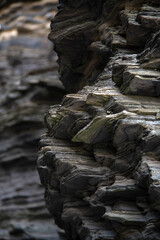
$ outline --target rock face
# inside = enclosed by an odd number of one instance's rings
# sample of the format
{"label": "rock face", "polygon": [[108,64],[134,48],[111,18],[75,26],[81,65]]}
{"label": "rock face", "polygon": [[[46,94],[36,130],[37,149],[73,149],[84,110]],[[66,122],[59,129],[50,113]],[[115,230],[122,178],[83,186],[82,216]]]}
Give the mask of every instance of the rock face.
{"label": "rock face", "polygon": [[42,183],[45,188],[45,199],[47,207],[59,226],[65,229],[68,239],[81,240],[114,240],[160,240],[160,234],[160,98],[160,24],[160,1],[128,0],[75,1],[63,1],[59,5],[59,12],[52,21],[49,38],[54,42],[59,59],[60,78],[69,93],[63,99],[61,105],[52,106],[45,116],[45,123],[48,130],[46,135],[42,136],[40,143],[40,150],[38,162],[38,169]]}
{"label": "rock face", "polygon": [[[40,240],[62,239],[58,236],[57,229],[48,213],[44,205],[43,194],[43,190],[40,184],[37,172],[36,165],[39,138],[41,134],[45,132],[43,121],[43,116],[47,110],[49,105],[60,103],[64,94],[64,89],[61,83],[58,79],[56,57],[52,52],[52,45],[47,39],[47,35],[49,31],[50,19],[57,12],[56,1],[43,0],[34,2],[22,1],[6,1],[7,5],[0,9],[0,74],[0,240],[25,240],[29,239]],[[4,1],[0,1],[1,6]]]}

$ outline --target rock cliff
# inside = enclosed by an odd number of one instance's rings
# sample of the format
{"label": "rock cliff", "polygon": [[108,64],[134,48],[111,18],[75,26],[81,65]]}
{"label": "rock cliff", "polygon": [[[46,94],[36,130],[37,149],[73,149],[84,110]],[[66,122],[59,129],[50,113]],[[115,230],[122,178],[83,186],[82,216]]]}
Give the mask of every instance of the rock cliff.
{"label": "rock cliff", "polygon": [[94,0],[61,0],[58,7],[59,11],[51,23],[51,32],[48,38],[54,42],[55,50],[58,55],[60,78],[69,94],[64,97],[61,105],[53,105],[45,116],[45,122],[47,129],[47,134],[43,135],[40,142],[40,150],[38,162],[38,169],[41,181],[45,188],[45,199],[47,207],[59,226],[65,229],[68,239],[81,240],[114,240],[160,240],[160,234],[160,97],[160,5],[159,0],[104,0],[98,1]]}
{"label": "rock cliff", "polygon": [[43,0],[41,1],[0,1],[0,98],[0,240],[26,240],[30,239],[39,240],[58,240],[62,239],[58,235],[57,228],[44,205],[43,192],[37,172],[36,165],[39,138],[41,134],[45,132],[43,121],[43,116],[47,110],[49,105],[60,103],[65,92],[63,86],[58,78],[56,59],[56,54],[52,52],[53,45],[47,39],[47,35],[49,31],[51,17],[57,12],[57,2],[52,0]]}

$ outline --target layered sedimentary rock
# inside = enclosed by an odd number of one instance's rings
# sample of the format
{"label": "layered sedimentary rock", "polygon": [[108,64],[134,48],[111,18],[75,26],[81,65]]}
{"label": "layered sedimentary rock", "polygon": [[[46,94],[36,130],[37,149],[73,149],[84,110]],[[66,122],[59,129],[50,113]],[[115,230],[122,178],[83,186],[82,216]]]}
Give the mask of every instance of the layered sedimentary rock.
{"label": "layered sedimentary rock", "polygon": [[68,239],[121,240],[160,240],[160,124],[160,53],[159,49],[160,37],[159,27],[160,19],[160,1],[130,0],[75,1],[60,1],[59,12],[52,21],[49,38],[54,42],[59,59],[60,78],[69,93],[63,99],[61,105],[52,106],[45,116],[45,123],[48,130],[46,135],[41,137],[38,168],[42,184],[45,186],[45,199],[47,207],[59,226],[65,229]]}
{"label": "layered sedimentary rock", "polygon": [[[0,75],[0,240],[36,239],[38,240],[61,239],[58,235],[56,226],[46,210],[43,198],[43,190],[40,184],[36,168],[36,164],[39,138],[41,134],[45,132],[43,121],[43,116],[47,110],[49,105],[59,103],[64,95],[64,87],[58,79],[56,56],[52,51],[52,45],[47,39],[51,17],[57,12],[56,1],[42,0],[44,1],[5,1],[9,4],[0,10]],[[4,1],[0,1],[2,5]]]}

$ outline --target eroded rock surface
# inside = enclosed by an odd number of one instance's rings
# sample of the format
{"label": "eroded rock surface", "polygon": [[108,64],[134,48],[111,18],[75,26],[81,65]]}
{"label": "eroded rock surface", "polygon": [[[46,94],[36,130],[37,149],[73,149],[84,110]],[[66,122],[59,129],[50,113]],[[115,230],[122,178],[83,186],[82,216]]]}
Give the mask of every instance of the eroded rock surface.
{"label": "eroded rock surface", "polygon": [[160,124],[160,64],[159,37],[160,7],[159,1],[134,0],[130,1],[125,0],[75,1],[60,1],[59,12],[52,21],[49,38],[54,42],[59,58],[61,80],[69,93],[64,97],[61,105],[51,107],[45,117],[45,124],[48,129],[47,134],[42,136],[40,144],[41,148],[38,161],[38,168],[42,184],[45,186],[45,199],[47,207],[54,217],[58,225],[66,230],[68,239],[121,240],[160,240]]}
{"label": "eroded rock surface", "polygon": [[40,240],[62,239],[58,234],[56,226],[46,210],[43,198],[43,190],[39,181],[36,164],[38,148],[39,136],[46,131],[43,124],[43,116],[47,110],[49,105],[59,103],[64,95],[64,88],[58,78],[56,59],[56,55],[52,53],[52,45],[47,39],[51,19],[57,11],[56,5],[56,1],[42,0],[44,1],[1,1],[0,18],[0,83],[0,180],[0,240],[25,240],[29,239]]}

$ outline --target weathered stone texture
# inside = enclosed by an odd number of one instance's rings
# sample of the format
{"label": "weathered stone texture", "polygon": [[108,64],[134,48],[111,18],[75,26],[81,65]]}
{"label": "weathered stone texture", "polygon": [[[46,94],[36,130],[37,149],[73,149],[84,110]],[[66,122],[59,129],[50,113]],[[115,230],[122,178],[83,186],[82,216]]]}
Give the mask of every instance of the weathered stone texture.
{"label": "weathered stone texture", "polygon": [[[149,1],[106,0],[102,1],[60,1],[60,11],[51,23],[51,32],[49,37],[55,44],[55,49],[58,53],[61,79],[68,92],[72,92],[72,94],[67,94],[60,105],[51,107],[45,117],[45,122],[48,129],[47,134],[42,136],[40,144],[41,148],[39,156],[38,165],[41,181],[45,187],[45,198],[47,207],[54,217],[58,225],[65,229],[68,239],[103,240],[109,239],[128,240],[160,240],[160,234],[160,129],[160,78],[159,39],[160,5],[159,1]],[[77,89],[79,93],[73,94]]]}

